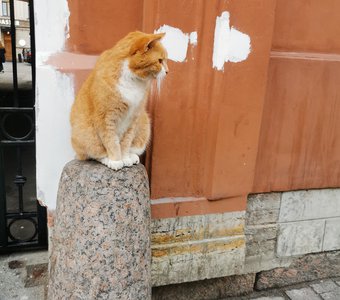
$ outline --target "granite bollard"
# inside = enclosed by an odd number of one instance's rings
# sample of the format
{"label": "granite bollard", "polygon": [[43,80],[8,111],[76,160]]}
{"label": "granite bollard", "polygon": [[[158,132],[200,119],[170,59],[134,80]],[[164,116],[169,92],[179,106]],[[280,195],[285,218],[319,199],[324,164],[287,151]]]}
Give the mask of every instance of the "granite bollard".
{"label": "granite bollard", "polygon": [[71,299],[146,300],[151,299],[151,270],[150,233],[150,208],[148,178],[144,167],[139,165],[114,171],[95,161],[83,161],[73,160],[64,167],[59,186],[55,221],[50,252],[50,268],[48,300]]}

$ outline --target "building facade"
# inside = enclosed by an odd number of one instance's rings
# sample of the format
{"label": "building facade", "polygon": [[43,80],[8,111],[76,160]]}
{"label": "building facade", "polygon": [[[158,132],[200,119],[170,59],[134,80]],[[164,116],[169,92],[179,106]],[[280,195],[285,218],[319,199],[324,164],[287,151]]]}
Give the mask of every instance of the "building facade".
{"label": "building facade", "polygon": [[[30,50],[30,45],[29,14],[28,1],[20,0],[15,0],[14,3],[15,16],[16,38],[16,44],[17,52],[23,59],[23,51]],[[6,51],[6,60],[11,61],[12,59],[12,44],[10,32],[11,21],[10,18],[10,5],[9,0],[1,0],[0,11],[0,39],[5,47]]]}
{"label": "building facade", "polygon": [[[288,2],[284,0],[175,1],[139,0],[117,1],[105,0],[100,2],[104,9],[99,9],[98,2],[72,0],[54,1],[36,0],[37,98],[37,198],[47,205],[51,214],[55,208],[59,176],[65,163],[75,157],[70,142],[69,112],[76,93],[93,67],[98,56],[130,31],[139,30],[151,33],[165,27],[185,38],[183,57],[170,59],[169,64],[170,72],[163,85],[160,95],[152,94],[149,100],[149,110],[153,126],[152,146],[147,150],[146,165],[149,173],[151,189],[152,224],[153,286],[159,286],[246,274],[250,279],[250,287],[254,286],[255,274],[266,270],[289,267],[297,258],[314,253],[327,253],[340,250],[340,192],[340,144],[339,67],[340,44],[339,35],[340,3],[332,0],[305,0]],[[218,48],[216,37],[232,32],[241,36],[235,52],[244,51],[243,44],[249,42],[250,52],[240,60]],[[168,50],[180,48],[179,44],[173,43]],[[340,252],[333,253],[336,260]],[[215,64],[214,58],[223,63]]]}

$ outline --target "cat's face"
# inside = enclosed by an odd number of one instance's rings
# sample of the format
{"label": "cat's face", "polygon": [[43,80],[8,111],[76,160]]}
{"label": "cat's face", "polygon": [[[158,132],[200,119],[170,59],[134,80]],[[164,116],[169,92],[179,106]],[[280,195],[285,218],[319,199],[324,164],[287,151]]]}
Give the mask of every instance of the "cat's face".
{"label": "cat's face", "polygon": [[146,34],[142,37],[134,41],[130,51],[129,63],[129,67],[134,74],[141,78],[146,79],[156,78],[157,79],[163,78],[168,72],[167,59],[167,52],[159,40],[166,34],[162,33],[160,34]]}

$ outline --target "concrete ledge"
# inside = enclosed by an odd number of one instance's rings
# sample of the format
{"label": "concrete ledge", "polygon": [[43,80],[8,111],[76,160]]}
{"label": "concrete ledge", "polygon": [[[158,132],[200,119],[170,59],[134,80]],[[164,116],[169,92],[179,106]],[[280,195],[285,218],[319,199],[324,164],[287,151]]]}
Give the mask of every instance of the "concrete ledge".
{"label": "concrete ledge", "polygon": [[227,213],[160,219],[152,220],[152,282],[153,286],[159,286],[227,276],[242,273],[244,264],[245,254],[245,245],[244,224],[245,212],[232,212]]}

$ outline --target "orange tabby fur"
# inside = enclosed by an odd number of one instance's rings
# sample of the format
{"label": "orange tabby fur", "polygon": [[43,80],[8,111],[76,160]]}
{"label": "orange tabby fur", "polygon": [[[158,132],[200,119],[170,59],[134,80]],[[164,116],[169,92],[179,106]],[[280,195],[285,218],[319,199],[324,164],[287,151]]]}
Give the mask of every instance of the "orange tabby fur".
{"label": "orange tabby fur", "polygon": [[111,168],[117,170],[125,166],[130,166],[139,162],[138,155],[143,154],[150,137],[150,121],[146,111],[146,102],[151,85],[152,79],[159,79],[168,72],[166,61],[167,53],[160,41],[164,34],[147,34],[140,32],[132,32],[117,43],[113,48],[106,51],[100,56],[93,70],[82,86],[73,105],[71,113],[72,139],[72,145],[77,154],[77,158],[81,160],[94,159],[99,161]]}

